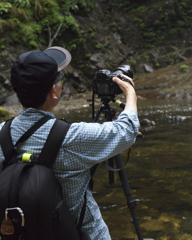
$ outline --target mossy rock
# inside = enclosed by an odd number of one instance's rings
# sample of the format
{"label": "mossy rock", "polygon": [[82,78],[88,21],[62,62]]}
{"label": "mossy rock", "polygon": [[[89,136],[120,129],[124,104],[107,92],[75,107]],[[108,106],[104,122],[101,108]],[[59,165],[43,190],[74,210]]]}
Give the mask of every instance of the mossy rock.
{"label": "mossy rock", "polygon": [[2,108],[0,106],[0,117],[6,117],[10,115],[10,113]]}

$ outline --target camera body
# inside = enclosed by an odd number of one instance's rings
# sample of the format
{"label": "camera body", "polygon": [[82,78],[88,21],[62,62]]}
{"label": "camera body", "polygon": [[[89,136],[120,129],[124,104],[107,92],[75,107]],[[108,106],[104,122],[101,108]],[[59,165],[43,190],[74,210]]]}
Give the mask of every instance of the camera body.
{"label": "camera body", "polygon": [[119,94],[123,93],[122,92],[122,91],[118,85],[117,83],[113,82],[112,78],[115,77],[119,77],[120,74],[123,74],[131,78],[133,78],[133,74],[129,65],[125,65],[118,67],[115,71],[111,73],[108,69],[100,70],[96,74],[93,80],[93,93],[97,94],[99,98],[113,98]]}

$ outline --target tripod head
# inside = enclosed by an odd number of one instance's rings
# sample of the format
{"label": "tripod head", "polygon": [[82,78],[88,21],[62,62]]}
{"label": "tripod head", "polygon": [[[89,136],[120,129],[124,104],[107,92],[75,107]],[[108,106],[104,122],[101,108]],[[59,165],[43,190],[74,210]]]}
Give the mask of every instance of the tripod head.
{"label": "tripod head", "polygon": [[111,108],[110,109],[109,103],[111,100],[112,99],[102,98],[101,100],[101,104],[100,104],[98,112],[97,113],[95,118],[93,114],[93,122],[96,122],[97,121],[100,114],[102,111],[105,115],[105,117],[107,121],[112,121],[113,117],[114,118],[116,111],[115,109]]}
{"label": "tripod head", "polygon": [[99,116],[102,111],[105,115],[106,120],[111,122],[114,117],[116,113],[116,110],[114,108],[110,108],[109,102],[111,102],[111,101],[115,103],[115,105],[123,109],[125,108],[125,103],[122,102],[112,97],[101,98],[101,103],[99,107],[99,109],[95,117],[94,106],[94,95],[93,93],[92,104],[92,110],[93,122],[97,122]]}

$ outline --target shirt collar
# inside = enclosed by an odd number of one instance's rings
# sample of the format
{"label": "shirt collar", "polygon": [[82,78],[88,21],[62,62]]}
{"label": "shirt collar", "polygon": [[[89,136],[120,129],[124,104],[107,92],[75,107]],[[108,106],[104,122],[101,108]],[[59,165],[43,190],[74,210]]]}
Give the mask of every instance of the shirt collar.
{"label": "shirt collar", "polygon": [[49,116],[53,118],[55,118],[54,114],[50,112],[46,111],[39,110],[35,108],[28,108],[25,110],[21,109],[20,111],[20,115],[24,116],[28,116],[32,114],[36,114],[44,116]]}

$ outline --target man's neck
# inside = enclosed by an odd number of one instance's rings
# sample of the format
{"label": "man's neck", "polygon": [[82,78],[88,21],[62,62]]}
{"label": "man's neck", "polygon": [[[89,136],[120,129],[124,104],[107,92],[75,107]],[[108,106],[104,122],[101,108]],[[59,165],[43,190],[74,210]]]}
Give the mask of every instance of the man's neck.
{"label": "man's neck", "polygon": [[[53,112],[53,108],[49,108],[43,105],[37,108],[36,109],[44,111],[51,112],[52,113]],[[23,110],[27,110],[29,108],[22,107]]]}

